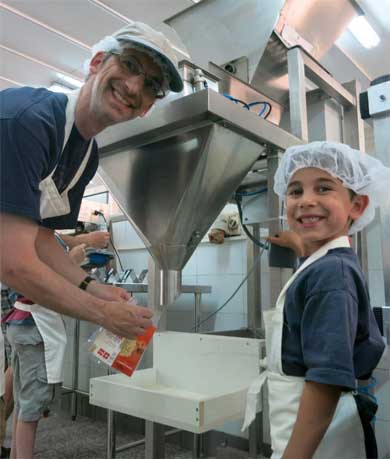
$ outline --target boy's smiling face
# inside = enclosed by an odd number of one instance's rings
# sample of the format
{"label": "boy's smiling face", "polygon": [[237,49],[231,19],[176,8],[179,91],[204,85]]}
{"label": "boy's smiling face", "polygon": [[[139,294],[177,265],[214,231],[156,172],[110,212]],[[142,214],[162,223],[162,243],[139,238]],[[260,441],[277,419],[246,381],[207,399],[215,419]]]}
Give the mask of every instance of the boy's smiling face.
{"label": "boy's smiling face", "polygon": [[317,168],[304,168],[297,171],[291,178],[288,186],[286,199],[287,217],[290,228],[301,236],[305,249],[305,255],[309,255],[326,243],[343,235],[347,235],[351,222],[361,216],[368,204],[368,197],[363,195],[356,195],[352,197],[349,190],[345,188],[341,181],[322,170]]}

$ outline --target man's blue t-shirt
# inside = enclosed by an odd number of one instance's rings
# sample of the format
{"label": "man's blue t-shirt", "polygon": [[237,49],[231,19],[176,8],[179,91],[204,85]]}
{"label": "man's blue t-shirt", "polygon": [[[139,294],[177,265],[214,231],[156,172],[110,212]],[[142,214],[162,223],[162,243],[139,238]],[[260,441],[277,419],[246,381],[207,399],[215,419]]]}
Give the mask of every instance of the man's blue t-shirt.
{"label": "man's blue t-shirt", "polygon": [[356,387],[355,380],[369,377],[379,361],[384,349],[384,344],[371,308],[367,284],[355,254],[351,248],[338,248],[332,250],[302,271],[288,288],[285,301],[282,346],[282,364],[284,373],[288,375],[304,377],[306,381],[311,381],[353,389]]}
{"label": "man's blue t-shirt", "polygon": [[1,212],[14,214],[35,220],[40,224],[51,229],[66,229],[75,227],[85,188],[96,172],[98,164],[97,146],[95,141],[86,167],[81,177],[68,194],[71,211],[68,215],[41,220],[39,183],[56,168],[53,179],[60,194],[67,187],[80,165],[87,151],[89,141],[83,138],[74,124],[64,152],[62,152],[64,137],[66,104],[68,100],[66,95],[49,91],[43,88],[24,88],[8,89],[0,92],[0,207]]}

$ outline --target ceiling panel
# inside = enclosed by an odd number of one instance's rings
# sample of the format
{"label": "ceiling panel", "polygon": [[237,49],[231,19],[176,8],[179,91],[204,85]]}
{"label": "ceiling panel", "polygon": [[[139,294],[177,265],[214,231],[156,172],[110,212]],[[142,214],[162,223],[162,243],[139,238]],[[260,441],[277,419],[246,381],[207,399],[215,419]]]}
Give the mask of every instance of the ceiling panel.
{"label": "ceiling panel", "polygon": [[0,8],[0,20],[2,31],[2,45],[37,59],[64,70],[65,72],[77,75],[81,75],[82,64],[90,55],[90,51],[84,48],[17,15]]}
{"label": "ceiling panel", "polygon": [[194,4],[191,0],[134,0],[130,1],[116,0],[103,0],[104,3],[128,18],[133,20],[145,22],[152,26],[156,26],[162,23],[166,19]]}
{"label": "ceiling panel", "polygon": [[[162,22],[168,18],[193,5],[193,0],[0,0],[0,45],[11,49],[73,75],[82,78],[82,63],[90,56],[89,47],[104,36],[113,32],[123,25],[126,18],[143,21],[164,32],[178,48],[186,49],[175,31]],[[371,79],[379,75],[390,72],[390,61],[388,57],[390,46],[390,0],[357,0],[369,18],[373,18],[373,23],[382,24],[378,27],[382,41],[378,47],[370,50],[363,49],[351,35],[346,33],[338,45]],[[1,53],[2,60],[7,59],[6,63],[0,62],[0,88],[8,83],[1,80],[1,76],[26,84],[43,85],[55,76],[55,70],[15,55],[3,49]],[[13,8],[55,30],[50,31],[5,9]],[[250,44],[241,43],[242,55],[247,55]],[[209,42],[204,45],[205,51],[210,46]],[[221,7],[221,18],[225,10]],[[244,6],[247,0],[240,0]],[[60,34],[70,36],[70,40]],[[205,37],[198,37],[201,42]]]}
{"label": "ceiling panel", "polygon": [[390,0],[358,0],[359,5],[361,6],[365,13],[367,15],[377,24],[372,24],[373,26],[378,25],[385,31],[390,34]]}
{"label": "ceiling panel", "polygon": [[56,72],[40,65],[20,57],[1,48],[0,49],[0,75],[6,78],[28,86],[48,86],[56,79]]}
{"label": "ceiling panel", "polygon": [[337,46],[356,64],[361,68],[370,80],[385,74],[390,74],[390,35],[382,34],[380,43],[374,49],[367,49],[362,46],[352,34],[351,32],[347,31],[337,40]]}
{"label": "ceiling panel", "polygon": [[12,82],[5,79],[1,77],[0,78],[0,90],[1,90],[12,87],[19,87],[20,85],[15,82]]}
{"label": "ceiling panel", "polygon": [[125,21],[87,0],[70,0],[66,1],[60,0],[5,0],[4,3],[44,23],[90,46],[105,36],[122,27]]}

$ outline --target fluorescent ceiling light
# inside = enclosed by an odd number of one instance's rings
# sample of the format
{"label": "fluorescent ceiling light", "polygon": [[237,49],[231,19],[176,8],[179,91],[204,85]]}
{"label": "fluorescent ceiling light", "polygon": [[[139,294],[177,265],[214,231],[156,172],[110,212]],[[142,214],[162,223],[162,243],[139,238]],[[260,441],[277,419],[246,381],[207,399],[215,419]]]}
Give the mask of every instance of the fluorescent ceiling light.
{"label": "fluorescent ceiling light", "polygon": [[380,39],[378,35],[365,18],[364,16],[358,16],[352,20],[348,27],[348,28],[359,42],[367,49],[372,48],[378,45],[380,41]]}
{"label": "fluorescent ceiling light", "polygon": [[62,85],[58,83],[54,83],[49,87],[48,88],[49,90],[55,92],[63,93],[67,93],[72,91],[72,89],[66,86]]}
{"label": "fluorescent ceiling light", "polygon": [[61,73],[57,73],[57,77],[68,84],[69,85],[74,88],[78,88],[82,86],[85,83],[77,79],[71,77],[67,75],[65,75]]}

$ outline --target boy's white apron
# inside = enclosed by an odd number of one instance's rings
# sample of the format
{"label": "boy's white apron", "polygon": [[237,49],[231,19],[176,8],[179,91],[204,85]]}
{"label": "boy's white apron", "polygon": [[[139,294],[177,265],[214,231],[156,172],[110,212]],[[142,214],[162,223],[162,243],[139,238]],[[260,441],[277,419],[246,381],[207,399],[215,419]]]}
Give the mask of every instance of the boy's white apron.
{"label": "boy's white apron", "polygon": [[[243,428],[247,427],[252,421],[256,411],[259,407],[260,388],[267,379],[270,411],[271,444],[273,451],[272,459],[278,459],[282,457],[292,432],[296,420],[305,381],[303,377],[294,377],[283,374],[282,365],[282,349],[283,315],[286,292],[288,288],[300,272],[326,254],[331,249],[342,247],[350,247],[349,240],[345,235],[326,244],[309,257],[304,262],[284,286],[277,300],[276,307],[263,313],[266,337],[267,368],[251,386],[248,391],[247,406]],[[346,392],[340,398],[334,416],[324,437],[314,455],[312,459],[361,459],[366,457],[363,429],[352,392]]]}
{"label": "boy's white apron", "polygon": [[[43,339],[48,383],[58,383],[63,381],[63,364],[67,339],[63,320],[61,315],[37,304],[29,305],[20,302],[16,302],[14,306],[18,309],[31,312],[37,327]],[[91,153],[93,141],[91,140],[86,154],[78,170],[68,186],[60,195],[53,180],[53,175],[57,167],[44,179],[40,183],[39,187],[41,192],[40,205],[40,214],[42,219],[65,215],[71,212],[68,193],[77,183],[84,171]],[[66,110],[66,120],[63,146],[62,151],[63,151],[69,138],[74,122],[74,114],[79,93],[78,90],[67,94],[68,100]]]}

